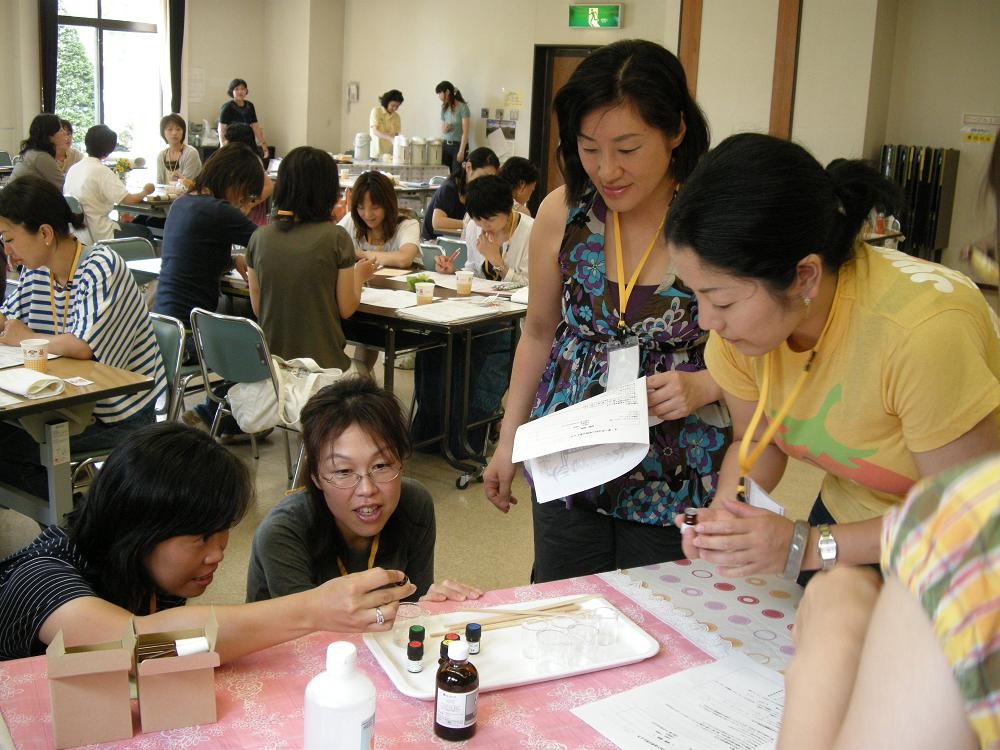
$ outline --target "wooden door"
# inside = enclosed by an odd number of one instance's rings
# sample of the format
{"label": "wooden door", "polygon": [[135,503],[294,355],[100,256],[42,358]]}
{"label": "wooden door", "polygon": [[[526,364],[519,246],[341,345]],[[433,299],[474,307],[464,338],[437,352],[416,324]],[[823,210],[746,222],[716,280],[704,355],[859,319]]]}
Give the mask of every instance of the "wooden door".
{"label": "wooden door", "polygon": [[[582,60],[586,58],[595,47],[564,47],[536,46],[533,79],[533,92],[529,157],[540,169],[540,187],[534,199],[538,202],[553,189],[563,184],[556,157],[556,148],[558,141],[558,127],[552,104],[555,94],[570,77]],[[532,206],[533,211],[538,207]]]}

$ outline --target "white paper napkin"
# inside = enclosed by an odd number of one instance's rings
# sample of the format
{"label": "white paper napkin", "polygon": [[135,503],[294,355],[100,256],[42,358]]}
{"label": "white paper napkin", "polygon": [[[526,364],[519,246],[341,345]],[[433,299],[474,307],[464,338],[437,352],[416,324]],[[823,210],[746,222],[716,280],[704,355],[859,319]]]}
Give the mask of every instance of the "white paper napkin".
{"label": "white paper napkin", "polygon": [[60,378],[31,370],[23,368],[12,368],[0,371],[0,389],[10,392],[29,399],[34,399],[53,396],[63,392],[64,384]]}

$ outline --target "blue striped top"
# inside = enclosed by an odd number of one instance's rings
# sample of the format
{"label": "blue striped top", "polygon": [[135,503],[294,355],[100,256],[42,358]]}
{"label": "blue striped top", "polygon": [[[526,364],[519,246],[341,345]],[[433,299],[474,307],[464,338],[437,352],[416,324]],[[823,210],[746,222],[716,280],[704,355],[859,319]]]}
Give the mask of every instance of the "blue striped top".
{"label": "blue striped top", "polygon": [[[165,390],[165,374],[145,302],[123,259],[116,253],[104,246],[95,246],[82,258],[68,289],[54,289],[54,303],[60,331],[56,330],[50,293],[49,271],[47,267],[23,270],[16,289],[3,304],[2,311],[5,316],[19,320],[40,336],[52,336],[63,332],[72,334],[89,345],[96,361],[106,365],[138,373],[154,379],[154,387],[150,390],[101,400],[95,406],[94,415],[105,423],[116,423],[132,416],[157,399]],[[68,294],[68,321],[63,320]]]}

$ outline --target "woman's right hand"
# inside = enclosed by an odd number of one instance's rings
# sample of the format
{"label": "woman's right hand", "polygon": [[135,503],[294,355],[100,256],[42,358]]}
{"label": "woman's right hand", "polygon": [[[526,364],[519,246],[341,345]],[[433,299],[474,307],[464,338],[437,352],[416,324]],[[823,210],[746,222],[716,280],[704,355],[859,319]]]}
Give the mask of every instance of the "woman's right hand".
{"label": "woman's right hand", "polygon": [[[315,629],[339,632],[375,632],[391,630],[400,600],[413,594],[417,588],[409,581],[402,585],[398,585],[407,579],[402,571],[377,568],[336,578],[326,582],[310,592],[313,596]],[[378,624],[378,612],[382,614],[383,624]]]}
{"label": "woman's right hand", "polygon": [[455,274],[455,270],[453,262],[450,257],[441,255],[435,255],[435,270],[437,273],[450,274]]}
{"label": "woman's right hand", "polygon": [[496,449],[483,475],[484,489],[487,499],[497,507],[500,511],[505,513],[509,512],[511,506],[517,504],[517,498],[511,495],[511,488],[516,469],[511,459],[512,448],[502,441],[496,445]]}

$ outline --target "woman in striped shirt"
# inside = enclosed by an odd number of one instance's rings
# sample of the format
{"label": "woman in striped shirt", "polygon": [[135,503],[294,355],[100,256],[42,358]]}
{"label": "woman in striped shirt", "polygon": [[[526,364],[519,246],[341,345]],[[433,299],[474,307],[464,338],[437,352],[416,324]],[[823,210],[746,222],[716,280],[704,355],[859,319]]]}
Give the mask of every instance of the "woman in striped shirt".
{"label": "woman in striped shirt", "polygon": [[[24,176],[0,191],[0,236],[11,265],[23,266],[17,288],[0,307],[0,344],[18,346],[23,339],[47,337],[51,353],[77,359],[94,359],[100,363],[144,375],[155,381],[150,391],[100,400],[94,408],[95,422],[70,440],[73,452],[110,450],[137,428],[155,421],[154,405],[165,386],[164,371],[144,301],[122,258],[104,246],[85,247],[69,233],[72,215],[59,189],[37,176]],[[0,445],[5,446],[0,460],[0,478],[39,496],[46,495],[46,473],[39,463],[38,444],[23,430],[10,424],[0,424]]]}

